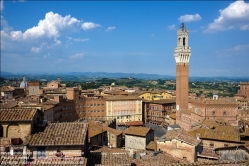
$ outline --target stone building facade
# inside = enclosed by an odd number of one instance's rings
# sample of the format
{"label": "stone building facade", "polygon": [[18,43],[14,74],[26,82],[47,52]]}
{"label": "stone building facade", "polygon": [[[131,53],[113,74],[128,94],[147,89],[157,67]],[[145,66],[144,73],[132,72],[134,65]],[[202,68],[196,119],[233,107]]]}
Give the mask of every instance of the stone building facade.
{"label": "stone building facade", "polygon": [[43,120],[43,116],[42,112],[36,109],[18,108],[13,108],[9,109],[0,109],[0,123],[3,128],[3,137],[11,139],[12,138],[19,138],[23,141],[26,141],[26,137],[30,135],[31,135],[35,128],[35,124]]}
{"label": "stone building facade", "polygon": [[145,100],[150,100],[148,101],[157,100],[168,99],[172,99],[172,95],[169,93],[164,91],[162,92],[153,91],[151,92],[143,92],[138,96],[141,98]]}
{"label": "stone building facade", "polygon": [[142,121],[142,99],[138,97],[132,96],[116,96],[114,97],[106,97],[106,117],[111,120],[115,118],[116,118],[116,122],[119,123],[133,121]]}
{"label": "stone building facade", "polygon": [[28,89],[29,91],[29,95],[39,95],[40,90],[38,89],[40,89],[39,82],[37,81],[31,81],[33,82],[29,82],[29,86]]}
{"label": "stone building facade", "polygon": [[80,96],[79,100],[77,104],[77,112],[79,116],[80,119],[87,119],[102,120],[106,120],[106,99],[101,96],[95,96],[93,95],[92,97]]}
{"label": "stone building facade", "polygon": [[170,130],[172,131],[168,131],[164,139],[158,140],[157,143],[157,150],[161,151],[166,152],[166,153],[183,160],[185,160],[189,162],[193,162],[197,161],[197,153],[202,150],[201,149],[200,145],[201,141],[196,138],[191,136],[187,134],[182,131],[178,131]]}
{"label": "stone building facade", "polygon": [[192,99],[189,106],[191,113],[190,119],[187,120],[183,118],[182,120],[191,125],[197,123],[199,123],[206,119],[207,120],[216,120],[220,121],[221,120],[226,122],[230,124],[236,121],[237,119],[237,117],[238,103],[235,101],[219,99],[210,99],[204,98],[202,99]]}
{"label": "stone building facade", "polygon": [[237,91],[239,92],[235,95],[234,96],[239,105],[239,109],[242,110],[248,110],[249,108],[249,82],[241,82],[240,85],[240,90]]}
{"label": "stone building facade", "polygon": [[152,141],[154,141],[154,131],[151,129],[147,127],[135,127],[131,126],[127,131],[125,134],[125,149],[129,151],[130,155],[131,155],[138,150],[146,150],[146,146]]}
{"label": "stone building facade", "polygon": [[88,124],[83,122],[72,122],[68,123],[50,123],[43,132],[37,133],[32,135],[29,141],[28,145],[28,149],[30,153],[34,159],[41,159],[46,157],[53,158],[61,158],[63,153],[64,157],[80,157],[85,155],[87,151],[87,144],[88,128]]}
{"label": "stone building facade", "polygon": [[175,109],[175,99],[163,99],[165,100],[149,101],[145,101],[143,102],[144,106],[144,114],[145,122],[150,122],[158,125],[162,124],[166,122],[166,119],[167,115],[171,114],[173,109]]}

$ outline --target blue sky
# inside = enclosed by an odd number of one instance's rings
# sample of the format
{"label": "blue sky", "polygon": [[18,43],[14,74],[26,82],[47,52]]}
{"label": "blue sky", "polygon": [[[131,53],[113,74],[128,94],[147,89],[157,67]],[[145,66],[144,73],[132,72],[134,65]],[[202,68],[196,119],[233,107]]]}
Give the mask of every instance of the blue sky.
{"label": "blue sky", "polygon": [[104,72],[143,73],[169,75],[175,76],[175,68],[174,49],[176,46],[176,32],[182,22],[186,24],[189,34],[189,43],[192,53],[190,60],[190,76],[249,76],[249,1],[155,1],[101,1],[33,1],[1,1],[1,70],[9,72],[28,72],[32,73],[39,72],[61,73],[66,72]]}

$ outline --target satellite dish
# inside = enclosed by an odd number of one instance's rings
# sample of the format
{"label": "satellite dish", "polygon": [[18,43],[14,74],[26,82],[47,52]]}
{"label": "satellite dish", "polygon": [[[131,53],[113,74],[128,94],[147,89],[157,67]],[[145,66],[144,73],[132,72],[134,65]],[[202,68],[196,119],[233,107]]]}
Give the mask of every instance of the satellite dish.
{"label": "satellite dish", "polygon": [[179,110],[179,105],[176,105],[176,110]]}
{"label": "satellite dish", "polygon": [[198,108],[195,108],[195,112],[197,115],[198,111]]}

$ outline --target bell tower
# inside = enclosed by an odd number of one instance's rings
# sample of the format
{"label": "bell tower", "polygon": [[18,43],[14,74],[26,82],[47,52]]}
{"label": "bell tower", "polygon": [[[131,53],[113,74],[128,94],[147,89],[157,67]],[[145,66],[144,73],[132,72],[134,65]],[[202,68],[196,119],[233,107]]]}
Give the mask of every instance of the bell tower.
{"label": "bell tower", "polygon": [[188,108],[188,103],[189,77],[189,62],[191,54],[191,50],[189,46],[188,45],[188,31],[185,26],[183,22],[177,32],[177,46],[174,51],[174,55],[176,63],[176,111],[177,109],[176,118],[176,124],[180,119],[181,121],[181,113],[182,111],[186,111]]}

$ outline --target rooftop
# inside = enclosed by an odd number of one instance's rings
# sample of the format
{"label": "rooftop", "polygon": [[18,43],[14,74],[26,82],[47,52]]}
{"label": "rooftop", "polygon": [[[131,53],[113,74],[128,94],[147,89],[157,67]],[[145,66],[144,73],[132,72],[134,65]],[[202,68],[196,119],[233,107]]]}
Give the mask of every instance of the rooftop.
{"label": "rooftop", "polygon": [[148,127],[134,127],[132,126],[128,128],[126,134],[131,135],[142,136],[146,136],[147,134],[151,129]]}
{"label": "rooftop", "polygon": [[66,146],[79,145],[84,145],[85,143],[86,135],[88,124],[83,122],[69,122],[67,123],[52,123],[48,124],[48,125],[43,132],[41,132],[31,135],[31,137],[29,141],[29,146],[55,146],[62,145]]}
{"label": "rooftop", "polygon": [[106,100],[106,101],[110,101],[125,100],[143,100],[141,98],[134,96],[112,96],[108,97],[107,95]]}
{"label": "rooftop", "polygon": [[142,126],[143,124],[143,122],[141,121],[133,121],[129,122],[125,122],[126,125],[129,126]]}
{"label": "rooftop", "polygon": [[172,104],[176,103],[176,100],[174,99],[160,99],[162,100],[157,100],[151,101],[151,103],[160,104],[167,104],[174,103]]}
{"label": "rooftop", "polygon": [[237,127],[226,125],[220,125],[219,123],[210,121],[205,121],[201,126],[196,129],[189,131],[188,133],[194,137],[196,137],[198,134],[201,139],[211,139],[223,141],[227,141],[240,142],[240,137],[239,128]]}
{"label": "rooftop", "polygon": [[107,126],[106,130],[111,133],[117,136],[123,133],[121,132],[123,131],[118,130],[108,127]]}
{"label": "rooftop", "polygon": [[13,87],[9,86],[2,86],[4,87],[0,87],[0,91],[3,92],[11,92],[15,90]]}
{"label": "rooftop", "polygon": [[0,108],[0,122],[7,121],[32,121],[35,114],[36,114],[37,110],[38,109],[32,108],[33,109],[27,108],[10,108],[8,109]]}
{"label": "rooftop", "polygon": [[155,141],[151,141],[146,147],[146,149],[156,151],[157,149],[157,143]]}
{"label": "rooftop", "polygon": [[105,132],[107,127],[105,125],[103,126],[102,122],[93,121],[89,121],[88,136],[90,138],[102,133]]}
{"label": "rooftop", "polygon": [[103,146],[103,147],[95,151],[92,151],[89,156],[88,161],[88,165],[91,166],[95,165],[96,166],[131,166],[131,162],[128,154],[125,150],[117,148],[109,148],[105,146]]}

